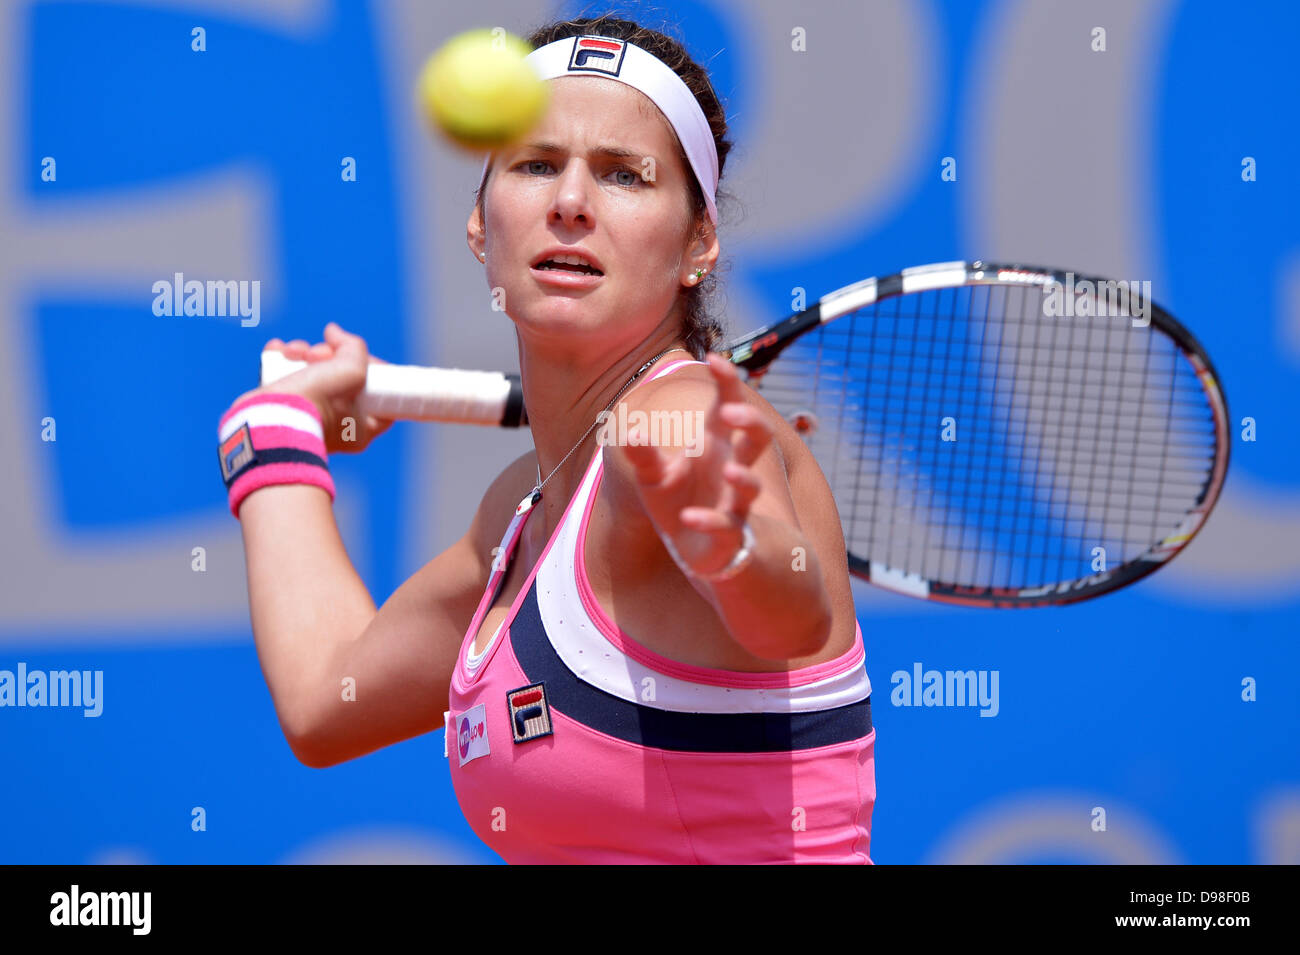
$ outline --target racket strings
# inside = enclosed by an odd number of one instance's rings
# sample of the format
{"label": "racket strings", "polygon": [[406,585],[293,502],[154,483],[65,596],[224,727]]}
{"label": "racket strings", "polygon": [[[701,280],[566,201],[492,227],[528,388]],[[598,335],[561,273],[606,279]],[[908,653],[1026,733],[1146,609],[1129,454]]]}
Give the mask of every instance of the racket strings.
{"label": "racket strings", "polygon": [[1042,291],[1034,287],[987,285],[910,293],[841,316],[795,341],[759,381],[760,391],[781,413],[812,412],[818,428],[806,437],[834,492],[851,554],[904,572],[960,586],[1026,588],[1074,580],[1134,559],[1174,532],[1199,499],[1215,460],[1214,421],[1194,371],[1177,346],[1156,328],[1135,326],[1128,315],[1058,317],[1045,315]]}

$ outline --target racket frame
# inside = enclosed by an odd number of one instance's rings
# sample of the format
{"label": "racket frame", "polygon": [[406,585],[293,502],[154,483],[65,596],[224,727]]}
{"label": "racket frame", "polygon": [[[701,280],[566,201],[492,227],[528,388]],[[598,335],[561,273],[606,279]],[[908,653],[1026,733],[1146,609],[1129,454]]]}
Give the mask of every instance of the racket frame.
{"label": "racket frame", "polygon": [[[1199,532],[1220,495],[1227,472],[1231,446],[1227,400],[1217,372],[1205,349],[1187,328],[1154,301],[1138,302],[1149,310],[1149,325],[1169,338],[1193,369],[1212,413],[1215,432],[1215,458],[1195,502],[1178,526],[1146,551],[1118,565],[1072,580],[1034,587],[966,586],[927,579],[847,552],[849,572],[876,585],[911,596],[962,606],[1020,608],[1076,603],[1117,590],[1147,576],[1181,552]],[[720,352],[748,372],[749,381],[761,392],[762,376],[787,347],[812,330],[863,307],[913,292],[985,285],[1014,286],[1080,285],[1086,281],[1094,291],[1112,280],[1050,268],[1015,264],[954,261],[909,268],[889,276],[868,278],[829,293],[805,310],[739,337]]]}

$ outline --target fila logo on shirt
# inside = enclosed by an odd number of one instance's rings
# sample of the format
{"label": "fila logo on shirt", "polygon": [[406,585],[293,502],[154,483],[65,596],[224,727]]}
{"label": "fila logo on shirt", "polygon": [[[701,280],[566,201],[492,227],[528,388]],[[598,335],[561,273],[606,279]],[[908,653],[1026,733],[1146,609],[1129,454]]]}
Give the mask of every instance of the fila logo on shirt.
{"label": "fila logo on shirt", "polygon": [[601,73],[613,76],[619,76],[626,46],[623,41],[597,36],[580,36],[575,39],[575,44],[567,71],[585,71]]}
{"label": "fila logo on shirt", "polygon": [[462,714],[458,721],[457,730],[460,765],[464,766],[467,762],[490,753],[487,730],[485,704],[479,704]]}
{"label": "fila logo on shirt", "polygon": [[507,695],[507,699],[514,743],[518,744],[549,735],[553,732],[547,700],[543,683],[537,683],[510,691]]}

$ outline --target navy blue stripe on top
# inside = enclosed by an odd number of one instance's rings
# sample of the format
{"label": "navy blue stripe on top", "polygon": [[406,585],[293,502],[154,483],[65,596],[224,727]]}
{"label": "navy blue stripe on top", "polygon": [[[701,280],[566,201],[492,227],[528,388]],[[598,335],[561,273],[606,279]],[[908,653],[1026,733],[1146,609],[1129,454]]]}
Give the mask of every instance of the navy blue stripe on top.
{"label": "navy blue stripe on top", "polygon": [[566,716],[607,735],[643,746],[676,751],[746,753],[795,751],[866,738],[872,730],[870,699],[819,711],[794,713],[694,713],[667,711],[624,700],[578,679],[558,656],[544,630],[537,600],[537,586],[535,578],[509,628],[510,645],[529,683],[545,683],[549,705]]}

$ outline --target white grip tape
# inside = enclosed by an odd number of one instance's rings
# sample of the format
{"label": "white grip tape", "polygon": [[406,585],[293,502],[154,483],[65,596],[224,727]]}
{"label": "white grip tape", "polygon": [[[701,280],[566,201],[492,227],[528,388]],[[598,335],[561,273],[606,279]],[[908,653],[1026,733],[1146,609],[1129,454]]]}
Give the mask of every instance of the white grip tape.
{"label": "white grip tape", "polygon": [[[403,365],[371,364],[367,372],[367,382],[359,404],[363,411],[381,418],[495,425],[501,424],[511,384],[502,373]],[[268,385],[306,366],[306,362],[287,359],[282,353],[267,349],[262,354],[261,385]]]}

